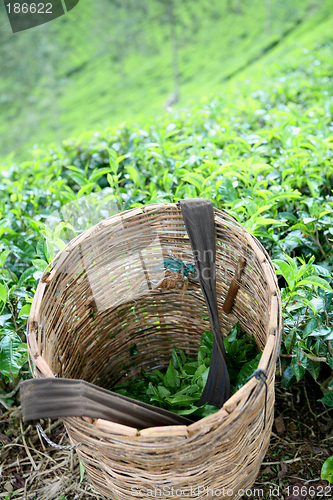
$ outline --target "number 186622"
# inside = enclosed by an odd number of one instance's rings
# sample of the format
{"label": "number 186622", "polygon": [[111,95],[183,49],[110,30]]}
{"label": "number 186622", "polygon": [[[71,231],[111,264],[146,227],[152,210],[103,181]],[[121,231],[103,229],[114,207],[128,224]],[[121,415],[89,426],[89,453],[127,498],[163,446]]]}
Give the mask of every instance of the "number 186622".
{"label": "number 186622", "polygon": [[19,4],[21,3],[16,3],[12,4],[8,3],[6,6],[8,9],[8,13],[11,14],[13,13],[16,14],[22,13],[25,14],[29,13],[34,14],[36,13],[41,14],[47,13],[45,14],[51,14],[52,12],[52,4],[50,3],[45,4],[43,3],[30,3],[32,4],[25,3]]}
{"label": "number 186622", "polygon": [[309,487],[304,485],[300,487],[299,485],[287,486],[287,495],[297,496],[310,496],[310,498],[317,497],[318,493],[321,497],[328,497],[332,498],[332,486],[321,486],[323,485],[309,486]]}

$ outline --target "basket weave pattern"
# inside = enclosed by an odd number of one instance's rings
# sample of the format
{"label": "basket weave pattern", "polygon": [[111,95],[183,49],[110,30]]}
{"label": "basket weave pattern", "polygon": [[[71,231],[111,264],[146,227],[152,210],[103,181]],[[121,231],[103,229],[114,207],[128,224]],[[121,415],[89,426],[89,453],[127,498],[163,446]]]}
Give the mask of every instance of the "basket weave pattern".
{"label": "basket weave pattern", "polygon": [[[175,204],[157,204],[130,210],[105,220],[74,239],[55,258],[48,272],[42,277],[35,296],[28,323],[28,348],[34,376],[39,377],[54,376],[85,380],[106,388],[138,374],[141,366],[148,371],[168,365],[173,345],[180,347],[191,357],[196,357],[202,332],[210,328],[205,301],[198,282],[193,276],[183,283],[182,276],[153,271],[160,256],[193,262],[193,255],[179,206]],[[149,428],[139,430],[100,419],[69,417],[63,419],[72,444],[82,443],[77,451],[94,486],[107,497],[115,500],[150,499],[154,490],[157,497],[172,498],[170,491],[174,487],[174,498],[212,498],[216,490],[221,491],[220,498],[239,499],[241,490],[252,486],[268,446],[273,418],[275,367],[280,345],[282,324],[280,297],[274,270],[268,255],[259,242],[228,215],[214,208],[216,235],[216,266],[217,296],[221,331],[225,336],[237,320],[248,335],[253,334],[259,349],[263,351],[259,366],[267,375],[266,422],[265,417],[265,384],[253,377],[214,414],[190,425]],[[245,257],[246,263],[230,315],[224,314],[222,307],[235,271],[239,257]],[[131,348],[135,343],[137,354],[131,354]]]}

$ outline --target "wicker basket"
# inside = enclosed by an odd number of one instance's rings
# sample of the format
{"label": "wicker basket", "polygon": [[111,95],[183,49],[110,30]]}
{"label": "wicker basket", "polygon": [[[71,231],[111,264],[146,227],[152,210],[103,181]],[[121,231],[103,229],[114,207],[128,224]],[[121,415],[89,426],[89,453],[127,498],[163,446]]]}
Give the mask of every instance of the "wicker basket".
{"label": "wicker basket", "polygon": [[[33,303],[28,323],[28,347],[35,377],[60,377],[82,379],[108,389],[128,376],[137,376],[141,366],[149,371],[169,364],[173,344],[179,346],[190,356],[195,357],[202,332],[210,328],[205,301],[198,282],[190,278],[186,290],[183,284],[155,272],[159,260],[171,255],[184,261],[194,261],[179,204],[156,204],[130,210],[106,219],[74,239],[58,255],[40,281]],[[106,497],[117,500],[161,498],[222,498],[237,499],[253,484],[268,446],[273,418],[275,367],[280,345],[282,321],[280,297],[274,270],[268,255],[259,242],[228,215],[215,208],[217,293],[221,330],[225,336],[237,320],[245,332],[254,335],[258,346],[263,352],[259,367],[267,374],[267,384],[253,377],[214,414],[190,425],[147,428],[141,431],[105,420],[85,417],[66,417],[64,421],[71,442],[78,445],[77,451],[92,483]],[[222,306],[241,256],[247,260],[239,285],[239,289],[230,314],[224,312]]]}

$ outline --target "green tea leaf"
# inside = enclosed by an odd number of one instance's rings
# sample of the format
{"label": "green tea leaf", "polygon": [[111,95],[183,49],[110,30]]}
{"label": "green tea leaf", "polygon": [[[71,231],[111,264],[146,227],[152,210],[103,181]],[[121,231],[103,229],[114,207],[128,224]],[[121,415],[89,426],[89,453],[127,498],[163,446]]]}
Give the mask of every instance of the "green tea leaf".
{"label": "green tea leaf", "polygon": [[293,290],[295,283],[297,274],[296,276],[293,266],[282,260],[278,259],[274,259],[273,262],[276,267],[276,270],[277,274],[281,274],[283,276],[287,283],[290,290]]}
{"label": "green tea leaf", "polygon": [[321,366],[320,362],[307,359],[307,369],[314,379],[317,380],[317,379],[319,375]]}
{"label": "green tea leaf", "polygon": [[187,357],[183,351],[179,348],[178,347],[179,354],[180,353],[182,365],[183,364],[187,362]]}
{"label": "green tea leaf", "polygon": [[197,397],[193,397],[188,395],[178,395],[171,399],[170,398],[170,403],[173,405],[186,407],[197,401],[198,399]]}
{"label": "green tea leaf", "polygon": [[212,350],[213,342],[213,335],[211,331],[204,331],[201,337],[201,343],[205,346],[211,351]]}
{"label": "green tea leaf", "polygon": [[22,367],[27,361],[27,348],[26,344],[22,342],[19,336],[15,334],[5,335],[0,342],[0,373],[6,376],[12,376],[17,377]]}
{"label": "green tea leaf", "polygon": [[159,394],[162,398],[169,397],[171,393],[170,392],[169,390],[162,386],[158,386],[157,389],[159,393]]}
{"label": "green tea leaf", "polygon": [[84,478],[85,470],[85,468],[81,461],[80,456],[79,458],[80,474],[80,484],[81,484]]}
{"label": "green tea leaf", "polygon": [[0,253],[0,269],[2,269],[9,254],[10,254],[10,250],[7,250]]}
{"label": "green tea leaf", "polygon": [[317,317],[314,317],[310,319],[306,325],[303,331],[304,332],[304,336],[307,337],[318,325],[318,321]]}
{"label": "green tea leaf", "polygon": [[175,388],[180,386],[180,378],[177,371],[174,367],[172,363],[172,361],[170,361],[167,371],[164,377],[164,381],[165,387],[168,387]]}
{"label": "green tea leaf", "polygon": [[323,402],[325,405],[333,408],[333,392],[328,392],[326,393],[325,393],[324,397],[318,400],[319,401]]}
{"label": "green tea leaf", "polygon": [[7,301],[7,290],[5,286],[0,283],[0,301],[4,302],[5,304]]}
{"label": "green tea leaf", "polygon": [[28,282],[31,278],[31,281],[35,281],[33,277],[33,276],[35,272],[35,267],[30,267],[24,271],[21,275],[19,279],[19,285],[21,286]]}
{"label": "green tea leaf", "polygon": [[192,363],[188,363],[184,365],[183,364],[183,368],[186,374],[189,375],[194,375],[198,367],[198,363],[196,362],[190,362]]}
{"label": "green tea leaf", "polygon": [[286,336],[284,343],[288,353],[291,351],[294,346],[296,339],[296,332],[294,331],[292,332]]}
{"label": "green tea leaf", "polygon": [[309,335],[309,337],[315,337],[319,336],[324,338],[325,341],[333,339],[333,328],[331,328],[325,325],[323,325],[319,327],[314,329]]}
{"label": "green tea leaf", "polygon": [[21,309],[19,313],[19,317],[22,318],[28,318],[30,312],[31,306],[31,304],[25,304]]}
{"label": "green tea leaf", "polygon": [[33,264],[39,271],[44,272],[44,271],[48,265],[48,264],[45,260],[41,259],[37,259],[32,261]]}
{"label": "green tea leaf", "polygon": [[171,357],[173,365],[175,369],[179,369],[180,365],[180,364],[177,353],[176,352],[175,346],[173,346]]}
{"label": "green tea leaf", "polygon": [[200,346],[198,353],[198,363],[201,364],[203,363],[206,357],[208,351],[210,350],[205,346]]}
{"label": "green tea leaf", "polygon": [[297,381],[300,381],[304,375],[307,367],[307,357],[303,351],[298,347],[296,350],[296,356],[292,358],[291,367],[292,365],[292,371],[293,373],[296,377]]}
{"label": "green tea leaf", "polygon": [[313,285],[318,286],[328,291],[332,292],[332,289],[326,280],[315,275],[312,275],[301,281],[297,284],[298,287],[302,286]]}
{"label": "green tea leaf", "polygon": [[239,373],[236,380],[235,387],[238,389],[245,385],[253,374],[256,369],[257,369],[261,356],[262,353],[259,353],[254,359],[249,362],[245,364],[244,364]]}
{"label": "green tea leaf", "polygon": [[333,483],[333,455],[326,460],[322,466],[321,473],[321,479],[326,480],[331,483]]}
{"label": "green tea leaf", "polygon": [[284,389],[288,389],[292,384],[296,382],[296,377],[293,372],[292,370],[292,366],[291,365],[287,365],[289,366],[284,370],[281,380],[281,384]]}
{"label": "green tea leaf", "polygon": [[[239,336],[240,331],[239,322],[237,322],[232,328],[226,338],[226,340],[230,343],[234,343],[232,342],[236,341],[238,334]],[[212,340],[211,346],[212,348],[213,341],[213,337]]]}
{"label": "green tea leaf", "polygon": [[3,327],[8,320],[13,316],[9,313],[10,314],[6,314],[0,315],[0,326]]}

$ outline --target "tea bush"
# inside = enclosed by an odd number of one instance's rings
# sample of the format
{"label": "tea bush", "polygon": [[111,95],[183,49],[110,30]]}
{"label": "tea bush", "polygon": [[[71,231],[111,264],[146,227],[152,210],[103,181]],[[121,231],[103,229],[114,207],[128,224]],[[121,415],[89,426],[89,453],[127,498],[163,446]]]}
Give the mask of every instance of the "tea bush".
{"label": "tea bush", "polygon": [[56,149],[36,150],[30,161],[3,165],[0,172],[1,200],[0,205],[0,376],[3,400],[9,405],[13,403],[11,392],[21,377],[29,377],[25,339],[25,326],[34,292],[43,271],[53,257],[53,249],[43,235],[44,222],[48,214],[78,197],[102,191],[115,197],[121,210],[149,203],[176,201],[185,197],[204,197],[212,200],[215,206],[226,211],[261,241],[272,257],[279,277],[284,311],[284,329],[280,360],[283,387],[288,387],[308,372],[321,386],[326,404],[333,407],[333,395],[325,366],[333,367],[333,299],[331,283],[333,263],[333,235],[332,158],[333,154],[332,35],[323,33],[318,41],[311,40],[311,51],[301,46],[284,57],[276,58],[264,74],[255,68],[243,80],[231,85],[225,93],[141,126],[134,125],[85,134],[74,140],[68,140]]}

